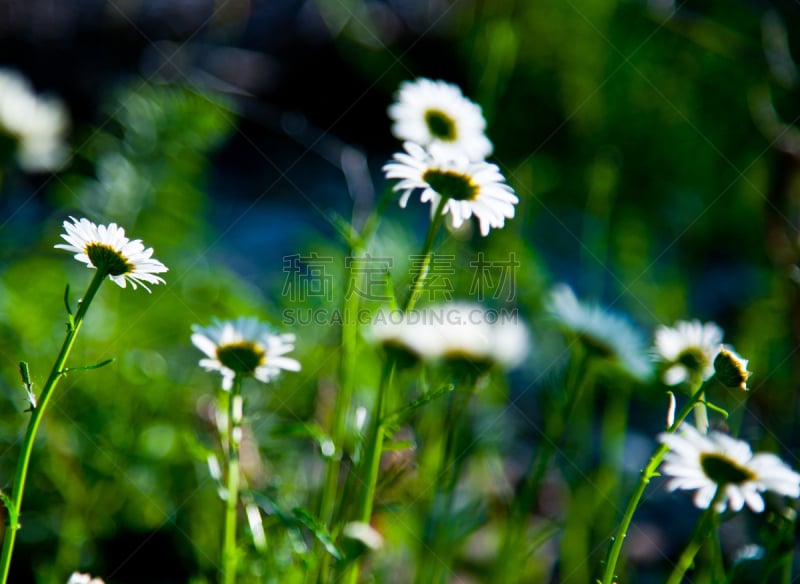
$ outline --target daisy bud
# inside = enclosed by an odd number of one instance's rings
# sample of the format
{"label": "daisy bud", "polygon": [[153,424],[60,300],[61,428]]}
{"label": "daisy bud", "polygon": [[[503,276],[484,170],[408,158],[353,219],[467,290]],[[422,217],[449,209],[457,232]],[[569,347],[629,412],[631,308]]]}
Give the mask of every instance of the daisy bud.
{"label": "daisy bud", "polygon": [[747,391],[746,381],[752,373],[747,370],[748,360],[744,359],[732,350],[721,345],[718,353],[714,360],[714,367],[717,379],[725,386],[731,388],[738,388]]}

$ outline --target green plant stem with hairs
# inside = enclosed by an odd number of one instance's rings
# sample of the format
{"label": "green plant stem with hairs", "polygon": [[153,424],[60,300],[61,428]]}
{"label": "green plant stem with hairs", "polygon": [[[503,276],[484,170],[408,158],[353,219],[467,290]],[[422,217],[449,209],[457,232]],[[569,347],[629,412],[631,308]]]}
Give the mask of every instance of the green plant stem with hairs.
{"label": "green plant stem with hairs", "polygon": [[443,195],[436,209],[427,233],[422,250],[423,261],[412,283],[412,289],[404,307],[405,312],[412,311],[424,288],[430,267],[433,245],[437,234],[445,216],[443,210],[449,199]]}
{"label": "green plant stem with hairs", "polygon": [[523,552],[519,549],[524,543],[526,525],[531,508],[537,502],[540,486],[553,456],[567,429],[578,400],[586,387],[593,381],[590,352],[584,350],[574,353],[565,382],[566,401],[560,416],[553,416],[551,427],[545,429],[538,451],[532,456],[522,482],[519,493],[513,500],[507,527],[504,531],[497,560],[494,567],[495,578],[502,578],[511,584],[523,577],[522,568],[518,565],[522,560]]}
{"label": "green plant stem with hairs", "polygon": [[[455,490],[462,469],[463,457],[459,455],[461,444],[461,437],[465,424],[463,418],[473,394],[476,390],[477,377],[468,375],[452,381],[456,389],[449,396],[444,423],[445,437],[436,475],[436,485],[444,485],[441,489],[435,489],[433,504],[429,508],[424,534],[430,534],[430,538],[423,536],[423,550],[417,576],[415,581],[421,584],[437,584],[446,581],[455,551],[449,543],[446,533],[450,514],[453,509]],[[437,497],[442,504],[437,508],[435,504]]]}
{"label": "green plant stem with hairs", "polygon": [[242,376],[237,373],[234,378],[228,401],[227,438],[228,446],[226,488],[226,499],[222,556],[222,584],[233,584],[236,580],[238,553],[236,537],[240,478],[239,459],[239,444],[241,437],[241,427],[242,405],[241,400]]}
{"label": "green plant stem with hairs", "polygon": [[17,532],[20,527],[19,521],[25,485],[35,438],[48,404],[59,381],[66,371],[65,366],[90,305],[101,285],[108,275],[108,271],[97,269],[82,299],[74,316],[70,314],[66,337],[43,388],[37,405],[33,409],[26,431],[16,469],[11,498],[4,498],[4,502],[8,508],[11,521],[6,531],[0,558],[1,583],[5,584],[8,579],[11,560]]}
{"label": "green plant stem with hairs", "polygon": [[715,506],[725,491],[718,486],[714,496],[708,507],[701,516],[689,543],[682,553],[668,579],[666,584],[681,584],[686,573],[692,566],[695,558],[705,541],[711,537],[714,544],[713,552],[715,560],[712,564],[712,582],[722,582],[724,577],[721,571],[721,551],[719,547],[718,531],[717,527],[719,516]]}
{"label": "green plant stem with hairs", "polygon": [[[368,523],[371,517],[378,477],[384,437],[384,415],[386,395],[392,383],[396,363],[391,357],[387,357],[381,376],[369,434],[366,441],[365,454],[360,466],[364,475],[362,488],[356,504],[355,520]],[[449,198],[442,196],[436,209],[425,239],[422,250],[423,261],[412,283],[412,289],[403,308],[405,313],[413,309],[425,286],[432,256],[433,245],[444,218],[443,211]],[[356,561],[347,566],[343,579],[344,584],[355,584],[359,578],[360,562]]]}
{"label": "green plant stem with hairs", "polygon": [[[341,337],[341,356],[339,386],[334,405],[330,439],[334,447],[334,452],[327,458],[320,503],[320,519],[332,532],[334,522],[337,490],[339,479],[347,417],[352,400],[354,374],[356,367],[356,359],[358,339],[358,326],[354,319],[358,312],[360,301],[360,294],[351,294],[344,302],[344,314],[347,315],[342,327]],[[331,557],[318,540],[315,544],[319,561],[315,582],[324,583],[328,581]],[[355,289],[355,280],[361,275],[355,270],[350,270],[348,289]],[[352,251],[354,257],[360,249],[353,247]]]}
{"label": "green plant stem with hairs", "polygon": [[[341,355],[339,371],[339,386],[336,394],[331,424],[330,437],[334,450],[331,456],[327,457],[320,499],[319,516],[321,521],[331,532],[335,532],[337,493],[343,455],[343,445],[347,430],[347,418],[352,400],[357,355],[359,326],[355,318],[360,306],[360,294],[351,294],[343,302],[343,313],[345,317],[341,331]],[[377,208],[371,212],[365,220],[360,233],[349,232],[344,234],[345,238],[349,243],[350,257],[359,257],[365,250],[368,242],[377,227],[380,217],[393,197],[393,192],[387,192],[381,199]],[[306,581],[324,583],[328,581],[331,557],[320,541],[315,540],[315,555],[319,560],[316,570],[310,570]],[[350,269],[347,290],[357,290],[357,280],[361,275],[358,271]]]}
{"label": "green plant stem with hairs", "polygon": [[[356,507],[355,520],[368,524],[371,519],[377,485],[384,438],[384,420],[387,395],[391,390],[396,364],[392,357],[388,356],[383,368],[376,401],[371,418],[369,433],[366,440],[364,457],[360,465],[362,476],[362,485]],[[356,560],[347,566],[342,582],[346,584],[357,584],[360,568],[360,560]]]}
{"label": "green plant stem with hairs", "polygon": [[[646,466],[641,472],[640,480],[626,507],[624,513],[613,538],[605,564],[603,575],[602,584],[613,584],[615,580],[615,571],[628,530],[635,512],[647,486],[652,478],[658,475],[657,469],[670,448],[665,444],[660,444],[651,457]],[[712,379],[701,385],[692,395],[690,399],[679,412],[674,421],[665,431],[669,433],[675,432],[704,394],[705,387]]]}

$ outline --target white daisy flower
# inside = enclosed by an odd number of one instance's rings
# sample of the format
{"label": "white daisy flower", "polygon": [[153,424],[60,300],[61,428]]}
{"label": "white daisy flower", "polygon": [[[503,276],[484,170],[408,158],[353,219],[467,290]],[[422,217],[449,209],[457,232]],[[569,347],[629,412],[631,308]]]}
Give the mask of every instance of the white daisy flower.
{"label": "white daisy flower", "polygon": [[668,385],[676,385],[688,381],[697,376],[701,376],[704,381],[710,378],[714,373],[714,359],[720,347],[724,333],[721,328],[712,322],[702,323],[698,320],[676,322],[674,327],[659,326],[655,334],[655,351],[658,358],[667,364],[667,368],[663,374],[664,383]]}
{"label": "white daisy flower", "polygon": [[114,222],[107,225],[97,225],[84,218],[78,220],[70,216],[72,223],[65,221],[63,225],[66,232],[60,236],[69,244],[58,244],[53,247],[75,252],[75,259],[86,264],[90,268],[98,269],[108,274],[109,278],[124,289],[128,281],[135,290],[138,284],[150,292],[147,285],[164,283],[163,279],[155,274],[166,272],[168,268],[152,257],[153,248],[145,248],[141,240],[131,240],[125,236],[125,231]]}
{"label": "white daisy flower", "polygon": [[251,376],[264,383],[271,381],[283,370],[300,371],[301,367],[299,362],[284,355],[294,350],[295,334],[275,334],[271,327],[255,318],[241,317],[232,321],[220,321],[215,318],[211,325],[204,327],[194,324],[191,342],[208,357],[199,361],[199,365],[207,371],[219,371],[223,377],[223,389],[230,390],[236,375]]}
{"label": "white daisy flower", "polygon": [[568,333],[576,337],[590,353],[615,363],[636,378],[642,380],[650,375],[651,365],[647,355],[644,339],[632,326],[626,318],[605,310],[599,306],[581,303],[569,286],[562,284],[553,288],[548,304],[548,311],[555,316]]}
{"label": "white daisy flower", "polygon": [[514,218],[515,206],[519,201],[512,188],[505,183],[505,179],[496,165],[484,162],[471,162],[465,157],[446,156],[440,149],[433,147],[429,150],[407,141],[404,145],[405,152],[395,154],[392,161],[383,166],[388,179],[401,179],[392,190],[402,192],[399,203],[404,209],[413,190],[422,189],[420,199],[423,203],[430,202],[432,213],[436,212],[442,197],[448,199],[442,212],[451,216],[453,227],[458,228],[473,215],[478,219],[482,236],[487,236],[491,228],[503,228],[506,218]]}
{"label": "white daisy flower", "polygon": [[484,134],[486,123],[480,107],[465,97],[458,86],[441,81],[420,78],[412,82],[408,81],[402,83],[396,95],[396,102],[390,106],[388,112],[393,121],[392,132],[400,140],[413,142],[427,147],[435,144],[451,155],[464,156],[474,161],[481,161],[491,154],[493,148],[492,144]]}
{"label": "white daisy flower", "polygon": [[489,311],[480,305],[454,302],[430,307],[405,313],[397,311],[379,313],[374,317],[370,332],[372,338],[386,346],[399,347],[424,360],[464,361],[489,366],[496,364],[508,369],[520,364],[529,353],[529,337],[526,327],[516,319],[495,311]]}
{"label": "white daisy flower", "polygon": [[753,454],[751,448],[747,443],[719,432],[701,433],[689,424],[682,424],[677,433],[661,433],[657,439],[670,448],[661,467],[662,472],[671,477],[666,486],[670,490],[682,489],[695,491],[694,504],[699,508],[706,509],[711,505],[718,488],[722,490],[714,509],[721,513],[728,507],[733,511],[740,511],[745,503],[753,511],[759,513],[766,508],[761,493],[767,491],[794,498],[800,497],[800,476],[774,454],[768,453]]}
{"label": "white daisy flower", "polygon": [[99,578],[92,578],[91,575],[77,572],[73,572],[68,580],[67,584],[105,584],[103,580]]}
{"label": "white daisy flower", "polygon": [[66,108],[60,99],[53,97],[38,97],[27,80],[15,71],[0,68],[0,127],[18,142],[17,157],[22,168],[28,171],[36,172],[56,170],[64,166],[68,156],[65,140],[65,135],[69,126],[69,117]]}

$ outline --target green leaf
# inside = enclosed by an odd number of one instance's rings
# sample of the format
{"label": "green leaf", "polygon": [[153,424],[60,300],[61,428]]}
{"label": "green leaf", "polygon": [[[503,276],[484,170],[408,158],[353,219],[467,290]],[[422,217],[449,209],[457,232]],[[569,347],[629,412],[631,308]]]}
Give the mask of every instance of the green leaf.
{"label": "green leaf", "polygon": [[335,454],[335,446],[330,436],[326,433],[322,427],[315,423],[306,422],[304,423],[297,423],[284,425],[275,431],[275,435],[282,437],[309,438],[316,441],[324,457],[329,458]]}
{"label": "green leaf", "polygon": [[114,358],[110,358],[103,361],[93,365],[66,368],[61,371],[61,375],[65,375],[72,372],[76,371],[91,370],[97,369],[105,366],[109,364],[114,361]]}
{"label": "green leaf", "polygon": [[295,518],[303,525],[311,531],[316,538],[323,546],[328,553],[337,560],[342,560],[344,556],[340,549],[336,545],[326,527],[315,518],[305,509],[297,506],[293,511]]}
{"label": "green leaf", "polygon": [[428,392],[401,409],[386,416],[383,423],[386,435],[390,437],[406,422],[410,419],[415,412],[429,403],[437,399],[454,391],[456,385],[448,384]]}
{"label": "green leaf", "polygon": [[383,446],[383,450],[384,452],[404,450],[407,449],[412,448],[416,445],[414,442],[407,440],[397,441],[385,442]]}
{"label": "green leaf", "polygon": [[18,520],[18,513],[16,508],[14,504],[4,491],[0,490],[0,500],[7,509],[9,514],[9,526],[15,529],[19,529]]}
{"label": "green leaf", "polygon": [[725,418],[727,419],[729,415],[727,411],[724,409],[712,403],[707,401],[703,401],[702,404],[703,402],[706,406],[706,407],[720,414]]}

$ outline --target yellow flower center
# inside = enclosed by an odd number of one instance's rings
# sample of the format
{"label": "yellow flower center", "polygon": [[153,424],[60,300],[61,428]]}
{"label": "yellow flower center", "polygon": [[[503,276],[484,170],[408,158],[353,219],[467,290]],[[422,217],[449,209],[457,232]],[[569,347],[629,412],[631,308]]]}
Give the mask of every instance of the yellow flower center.
{"label": "yellow flower center", "polygon": [[135,267],[127,261],[125,257],[108,245],[97,243],[93,243],[86,246],[86,252],[92,264],[99,270],[104,271],[113,276],[117,276],[132,272]]}
{"label": "yellow flower center", "polygon": [[449,170],[429,169],[422,176],[423,180],[437,193],[443,197],[450,199],[460,200],[474,200],[477,196],[480,189],[470,176]]}
{"label": "yellow flower center", "polygon": [[708,361],[704,353],[698,347],[691,347],[686,349],[678,355],[676,361],[690,371],[694,373],[700,373],[704,369],[708,362]]}
{"label": "yellow flower center", "polygon": [[242,341],[237,343],[230,343],[218,347],[216,353],[219,360],[223,365],[237,373],[245,375],[250,375],[254,373],[257,367],[263,364],[266,353],[257,344],[247,341]]}
{"label": "yellow flower center", "polygon": [[455,141],[457,137],[456,126],[455,121],[444,112],[440,110],[431,109],[426,111],[424,117],[430,133],[438,139],[444,141]]}
{"label": "yellow flower center", "polygon": [[703,471],[707,477],[719,485],[730,484],[741,484],[747,481],[753,480],[757,477],[752,471],[719,454],[711,453],[702,453],[700,456],[700,461]]}

